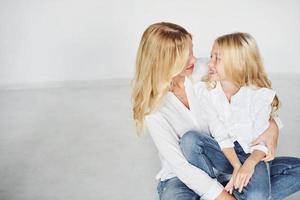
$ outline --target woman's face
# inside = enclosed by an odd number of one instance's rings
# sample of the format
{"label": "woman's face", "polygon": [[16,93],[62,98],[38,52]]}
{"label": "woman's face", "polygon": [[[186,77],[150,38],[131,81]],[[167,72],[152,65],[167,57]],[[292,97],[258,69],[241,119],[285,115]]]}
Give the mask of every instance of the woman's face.
{"label": "woman's face", "polygon": [[189,58],[187,63],[184,69],[183,70],[179,75],[182,76],[188,76],[192,74],[194,70],[196,59],[193,54],[193,47],[194,46],[190,45],[189,54]]}
{"label": "woman's face", "polygon": [[214,44],[211,51],[211,57],[210,61],[208,65],[209,69],[209,75],[211,80],[217,81],[224,80],[225,78],[224,66],[222,62],[221,56],[216,45]]}

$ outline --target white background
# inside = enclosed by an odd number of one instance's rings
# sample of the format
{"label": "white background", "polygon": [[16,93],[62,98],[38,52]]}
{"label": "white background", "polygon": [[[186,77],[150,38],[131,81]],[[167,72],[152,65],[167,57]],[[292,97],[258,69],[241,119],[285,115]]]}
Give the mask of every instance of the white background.
{"label": "white background", "polygon": [[167,21],[180,24],[193,34],[194,40],[194,51],[196,56],[208,56],[213,40],[219,35],[236,31],[249,32],[256,38],[265,62],[266,70],[271,73],[299,73],[300,43],[300,1],[294,0],[268,0],[236,1],[232,0],[220,1],[212,0],[208,1],[192,0],[188,1],[178,0],[111,0],[107,1],[93,0],[0,0],[0,85],[19,84],[53,81],[84,80],[123,79],[131,79],[133,76],[136,51],[142,33],[148,25],[156,22]]}

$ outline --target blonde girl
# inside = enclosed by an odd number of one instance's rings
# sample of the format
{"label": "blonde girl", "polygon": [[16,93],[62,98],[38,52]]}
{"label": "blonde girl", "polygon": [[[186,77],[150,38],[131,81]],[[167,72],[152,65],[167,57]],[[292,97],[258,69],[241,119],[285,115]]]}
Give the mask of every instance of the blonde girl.
{"label": "blonde girl", "polygon": [[[204,83],[200,83],[195,86],[199,100],[206,110],[210,130],[214,139],[194,133],[184,136],[190,141],[194,140],[195,145],[190,144],[191,148],[187,148],[183,150],[186,157],[194,159],[188,159],[192,163],[196,163],[198,167],[205,170],[211,177],[215,177],[214,168],[224,173],[232,173],[231,178],[225,187],[225,190],[232,194],[238,199],[281,199],[299,190],[300,184],[295,184],[293,180],[300,177],[300,161],[298,158],[286,157],[277,158],[270,163],[262,161],[267,161],[268,150],[267,145],[263,142],[253,144],[252,141],[257,139],[267,130],[270,125],[270,120],[275,119],[280,129],[281,123],[276,114],[279,107],[279,100],[275,91],[271,89],[271,83],[264,69],[261,57],[256,43],[254,39],[250,34],[244,33],[234,33],[218,37],[214,43],[211,54],[211,60],[209,64],[210,72],[209,79],[206,85],[209,88],[203,87]],[[278,173],[288,169],[291,176],[284,176]]]}

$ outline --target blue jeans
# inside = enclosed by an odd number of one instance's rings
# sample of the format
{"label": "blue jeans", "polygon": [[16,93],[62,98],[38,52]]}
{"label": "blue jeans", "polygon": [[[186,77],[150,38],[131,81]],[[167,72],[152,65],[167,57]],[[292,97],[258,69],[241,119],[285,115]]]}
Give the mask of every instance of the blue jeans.
{"label": "blue jeans", "polygon": [[[256,166],[255,171],[248,185],[243,190],[241,194],[236,191],[233,193],[236,199],[252,199],[261,200],[268,199],[277,200],[282,199],[300,190],[300,159],[291,157],[279,157],[268,163],[270,167],[269,169],[268,164],[261,162]],[[213,178],[217,178],[224,186],[228,180],[228,174],[231,174],[233,170],[217,143],[213,138],[206,134],[201,134],[197,132],[191,131],[185,134],[181,139],[180,145],[184,155],[190,163],[205,171],[207,173]],[[200,197],[190,189],[176,177],[159,182],[157,189],[161,200],[184,200],[199,199]],[[235,142],[235,149],[242,163],[248,158],[249,154],[245,154],[239,144]]]}

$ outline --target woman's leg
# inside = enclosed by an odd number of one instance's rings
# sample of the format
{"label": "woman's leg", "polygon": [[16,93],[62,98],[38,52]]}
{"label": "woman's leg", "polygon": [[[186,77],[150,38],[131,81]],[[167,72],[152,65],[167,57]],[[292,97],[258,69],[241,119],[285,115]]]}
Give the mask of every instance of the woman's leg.
{"label": "woman's leg", "polygon": [[160,200],[199,200],[199,196],[176,177],[163,181],[160,181],[157,187],[158,192]]}
{"label": "woman's leg", "polygon": [[271,191],[272,200],[279,200],[283,199],[292,194],[295,193],[300,190],[300,158],[290,157],[277,157],[272,161],[270,162],[271,182]]}
{"label": "woman's leg", "polygon": [[[192,131],[188,131],[181,139],[180,144],[182,151],[184,155],[190,163],[208,173],[212,178],[216,178],[213,168],[214,168],[223,173],[227,173],[231,174],[233,170],[231,165],[223,153],[218,144],[212,137],[206,134],[202,134],[198,132]],[[270,195],[270,175],[268,170],[268,166],[263,162],[261,162],[256,166],[254,174],[250,181],[248,185],[244,188],[242,193],[238,193],[237,191],[234,191],[235,198],[239,199],[256,199],[254,200],[262,199],[260,200],[268,199]],[[239,158],[242,163],[247,159],[247,155],[238,154]],[[238,151],[239,147],[236,147],[236,151]]]}

